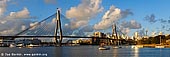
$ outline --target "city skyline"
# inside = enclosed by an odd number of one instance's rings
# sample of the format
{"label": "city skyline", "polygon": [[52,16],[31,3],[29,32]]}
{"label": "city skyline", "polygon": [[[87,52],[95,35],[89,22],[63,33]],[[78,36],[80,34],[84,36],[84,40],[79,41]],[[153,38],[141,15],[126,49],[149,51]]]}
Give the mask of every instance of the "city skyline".
{"label": "city skyline", "polygon": [[162,31],[164,35],[165,34],[169,34],[170,30],[170,19],[169,10],[168,6],[170,1],[166,0],[165,1],[155,0],[130,1],[118,0],[109,1],[105,0],[61,0],[63,1],[55,0],[21,0],[23,1],[17,0],[0,0],[0,34],[5,34],[11,33],[15,34],[19,31],[23,30],[35,22],[39,21],[55,13],[56,12],[56,8],[60,8],[61,10],[62,15],[64,15],[65,19],[63,22],[63,26],[69,26],[69,29],[66,31],[74,30],[70,32],[67,32],[73,35],[79,34],[83,34],[88,35],[89,32],[92,32],[99,31],[107,33],[112,31],[111,29],[113,24],[115,23],[119,26],[121,31],[131,36],[137,31],[142,35],[144,35],[145,31],[148,30],[148,35],[151,36],[152,32],[156,32],[158,36],[158,32]]}

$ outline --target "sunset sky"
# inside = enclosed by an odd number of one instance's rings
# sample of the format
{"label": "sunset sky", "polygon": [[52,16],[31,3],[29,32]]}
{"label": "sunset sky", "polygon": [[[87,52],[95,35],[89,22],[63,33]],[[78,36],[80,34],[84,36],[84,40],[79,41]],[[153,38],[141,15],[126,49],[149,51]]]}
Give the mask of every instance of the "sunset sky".
{"label": "sunset sky", "polygon": [[[156,35],[161,31],[165,34],[169,34],[170,32],[170,9],[169,4],[170,6],[170,0],[0,0],[0,35],[7,35],[12,33],[15,34],[19,31],[24,30],[25,25],[26,27],[33,23],[32,21],[39,21],[55,13],[57,8],[61,8],[61,14],[65,16],[67,21],[62,21],[65,25],[69,25],[70,30],[75,30],[70,33],[72,34],[76,33],[77,34],[84,32],[86,33],[83,33],[87,35],[86,31],[87,32],[95,32],[93,31],[110,32],[111,34],[111,26],[116,23],[122,32],[128,34],[126,35],[132,36],[135,32],[139,32],[140,35],[144,35],[145,30],[148,30],[148,34],[151,35],[155,33],[156,33]],[[79,31],[82,30],[84,31]]]}

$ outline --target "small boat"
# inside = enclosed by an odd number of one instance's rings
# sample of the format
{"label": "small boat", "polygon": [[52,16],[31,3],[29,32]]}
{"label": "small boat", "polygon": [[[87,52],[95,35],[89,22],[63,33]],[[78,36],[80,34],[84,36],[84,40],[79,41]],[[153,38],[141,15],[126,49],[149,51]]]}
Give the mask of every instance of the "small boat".
{"label": "small boat", "polygon": [[105,43],[101,43],[98,49],[101,50],[109,50],[111,48],[109,47],[105,47]]}
{"label": "small boat", "polygon": [[31,45],[27,45],[27,47],[40,47],[40,45],[36,45],[30,44]]}
{"label": "small boat", "polygon": [[16,47],[16,45],[17,44],[14,43],[10,44],[9,48],[10,47]]}
{"label": "small boat", "polygon": [[132,45],[131,48],[144,48],[144,46],[142,45]]}
{"label": "small boat", "polygon": [[120,46],[116,46],[112,47],[116,49],[117,48],[123,48]]}
{"label": "small boat", "polygon": [[111,48],[107,47],[100,47],[97,49],[102,50],[109,50]]}
{"label": "small boat", "polygon": [[133,46],[130,47],[136,49],[139,47],[133,45]]}
{"label": "small boat", "polygon": [[165,48],[165,46],[155,46],[155,48]]}
{"label": "small boat", "polygon": [[15,46],[20,47],[24,47],[24,44],[18,44]]}

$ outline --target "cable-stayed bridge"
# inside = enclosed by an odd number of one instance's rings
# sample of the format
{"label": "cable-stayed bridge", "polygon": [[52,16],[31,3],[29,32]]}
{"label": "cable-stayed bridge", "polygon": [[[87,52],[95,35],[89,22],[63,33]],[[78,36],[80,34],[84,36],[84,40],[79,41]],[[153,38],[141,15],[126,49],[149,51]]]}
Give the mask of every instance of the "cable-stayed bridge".
{"label": "cable-stayed bridge", "polygon": [[99,37],[89,36],[91,37],[85,36],[68,36],[69,34],[68,35],[68,30],[64,28],[68,27],[67,24],[62,23],[65,22],[66,17],[59,12],[61,11],[57,9],[57,13],[55,13],[48,17],[38,22],[36,22],[30,25],[30,26],[16,34],[11,36],[0,36],[0,38],[14,40],[16,38],[55,38],[55,42],[61,46],[61,45],[63,38],[89,38],[93,39],[96,38],[105,39],[114,40],[111,38],[103,37]]}

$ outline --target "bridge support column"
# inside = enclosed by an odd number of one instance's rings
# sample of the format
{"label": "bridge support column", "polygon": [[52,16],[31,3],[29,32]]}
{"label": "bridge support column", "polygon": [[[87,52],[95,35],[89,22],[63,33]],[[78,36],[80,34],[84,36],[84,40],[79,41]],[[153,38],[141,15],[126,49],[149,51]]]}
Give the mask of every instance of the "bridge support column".
{"label": "bridge support column", "polygon": [[[56,19],[56,23],[57,21],[56,26],[55,33],[56,45],[60,44],[58,45],[61,46],[62,44],[62,39],[63,39],[62,35],[63,37],[62,32],[61,24],[60,17],[60,11],[57,7]],[[57,32],[59,28],[60,36],[59,41],[58,43],[58,39],[57,34],[58,36]]]}

